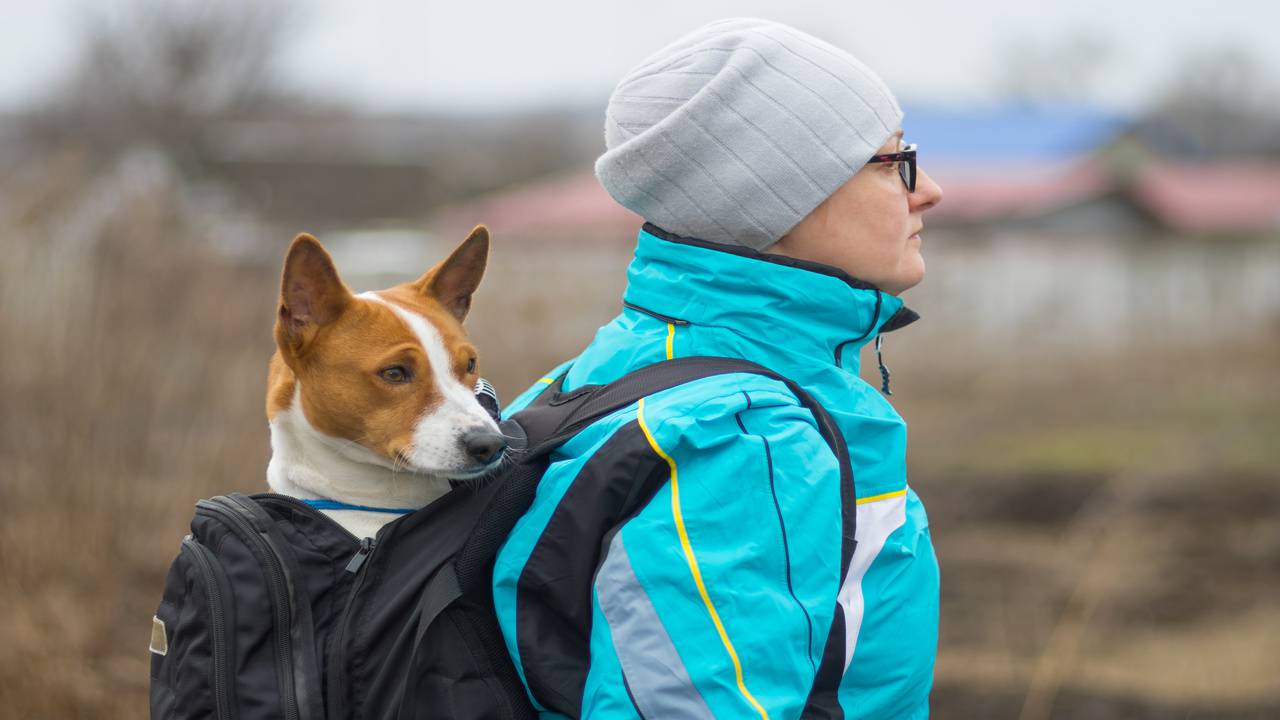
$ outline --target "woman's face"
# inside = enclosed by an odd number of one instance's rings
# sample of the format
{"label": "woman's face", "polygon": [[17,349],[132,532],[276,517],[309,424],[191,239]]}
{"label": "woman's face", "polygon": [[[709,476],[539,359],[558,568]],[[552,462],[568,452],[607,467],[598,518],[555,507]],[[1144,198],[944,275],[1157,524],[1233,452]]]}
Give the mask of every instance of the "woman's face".
{"label": "woman's face", "polygon": [[[918,284],[925,275],[925,264],[921,252],[922,214],[941,201],[941,189],[922,169],[918,169],[915,192],[909,192],[899,174],[895,163],[878,163],[865,166],[776,243],[765,251],[834,266],[895,295]],[[900,129],[878,150],[877,155],[898,152],[902,145],[902,133]]]}

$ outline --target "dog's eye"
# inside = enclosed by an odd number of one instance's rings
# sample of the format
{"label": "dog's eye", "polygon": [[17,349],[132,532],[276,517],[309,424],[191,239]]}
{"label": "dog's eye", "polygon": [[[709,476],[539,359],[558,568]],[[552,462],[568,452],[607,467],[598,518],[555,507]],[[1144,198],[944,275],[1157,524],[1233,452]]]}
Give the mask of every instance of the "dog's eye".
{"label": "dog's eye", "polygon": [[379,371],[378,374],[380,378],[389,383],[394,384],[400,384],[408,382],[410,378],[410,374],[408,370],[402,366],[390,366]]}
{"label": "dog's eye", "polygon": [[477,364],[477,360],[475,357],[471,357],[468,363],[466,372],[469,374],[475,372]]}

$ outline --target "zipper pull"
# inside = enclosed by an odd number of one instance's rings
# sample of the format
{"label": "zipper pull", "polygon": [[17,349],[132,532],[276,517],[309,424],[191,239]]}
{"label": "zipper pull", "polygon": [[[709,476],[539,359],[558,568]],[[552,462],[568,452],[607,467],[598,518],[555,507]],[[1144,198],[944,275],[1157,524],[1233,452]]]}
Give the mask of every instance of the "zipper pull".
{"label": "zipper pull", "polygon": [[373,543],[373,539],[367,537],[362,539],[360,547],[350,560],[345,569],[347,573],[357,573],[363,565],[372,551]]}
{"label": "zipper pull", "polygon": [[875,347],[879,369],[882,379],[882,386],[881,391],[886,395],[893,395],[889,388],[890,384],[890,370],[884,365],[881,351],[883,339],[883,335],[876,335]]}

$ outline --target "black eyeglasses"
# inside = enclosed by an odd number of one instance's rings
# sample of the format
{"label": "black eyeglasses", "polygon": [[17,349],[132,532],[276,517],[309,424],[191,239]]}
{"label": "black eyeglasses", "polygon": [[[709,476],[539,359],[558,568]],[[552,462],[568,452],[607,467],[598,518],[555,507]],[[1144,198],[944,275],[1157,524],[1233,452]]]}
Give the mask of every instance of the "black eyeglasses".
{"label": "black eyeglasses", "polygon": [[897,164],[898,172],[909,192],[914,192],[916,187],[917,169],[917,144],[910,144],[903,147],[900,152],[877,155],[873,156],[866,164],[893,162]]}

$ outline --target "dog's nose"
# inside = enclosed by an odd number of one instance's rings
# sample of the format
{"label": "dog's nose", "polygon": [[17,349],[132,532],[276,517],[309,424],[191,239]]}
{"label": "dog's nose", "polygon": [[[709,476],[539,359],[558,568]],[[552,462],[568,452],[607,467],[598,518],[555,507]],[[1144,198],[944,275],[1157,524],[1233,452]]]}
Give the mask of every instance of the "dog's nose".
{"label": "dog's nose", "polygon": [[490,462],[504,449],[506,444],[502,435],[490,429],[484,428],[465,432],[461,439],[467,455],[477,462],[483,464]]}

